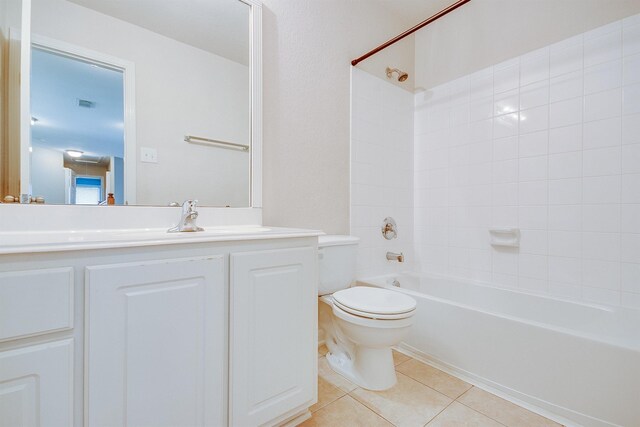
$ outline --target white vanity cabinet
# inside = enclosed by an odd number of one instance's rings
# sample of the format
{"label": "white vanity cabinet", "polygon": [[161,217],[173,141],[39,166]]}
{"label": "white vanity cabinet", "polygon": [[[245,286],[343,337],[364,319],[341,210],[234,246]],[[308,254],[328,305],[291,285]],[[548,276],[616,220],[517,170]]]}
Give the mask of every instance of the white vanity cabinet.
{"label": "white vanity cabinet", "polygon": [[302,420],[316,399],[317,358],[316,315],[317,285],[317,235],[310,232],[266,238],[256,233],[257,237],[207,241],[204,237],[176,236],[177,244],[95,246],[84,250],[50,250],[20,253],[0,253],[0,426],[87,427],[122,426],[247,427],[292,424]]}
{"label": "white vanity cabinet", "polygon": [[221,426],[225,421],[226,302],[225,255],[95,266],[86,267],[86,333],[88,338],[85,345],[87,397],[87,425],[92,426]]}
{"label": "white vanity cabinet", "polygon": [[316,387],[316,352],[317,287],[307,285],[315,282],[317,277],[315,260],[317,256],[315,248],[301,248],[259,251],[231,254],[231,288],[230,395],[231,403],[230,426],[258,426],[286,417],[287,413],[315,399]]}

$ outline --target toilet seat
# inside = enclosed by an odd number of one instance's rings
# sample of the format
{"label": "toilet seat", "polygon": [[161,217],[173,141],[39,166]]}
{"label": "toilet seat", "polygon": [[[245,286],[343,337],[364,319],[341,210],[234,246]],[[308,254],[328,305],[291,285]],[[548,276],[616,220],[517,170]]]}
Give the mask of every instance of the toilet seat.
{"label": "toilet seat", "polygon": [[333,302],[334,306],[343,311],[354,315],[370,319],[389,320],[402,319],[413,316],[415,310],[407,312],[394,314],[386,314],[372,313],[361,311],[345,306],[334,300]]}
{"label": "toilet seat", "polygon": [[416,306],[416,300],[402,293],[385,289],[361,286],[351,288],[342,290],[334,293],[333,298],[334,304],[340,309],[351,314],[363,317],[383,320],[402,319],[412,316]]}

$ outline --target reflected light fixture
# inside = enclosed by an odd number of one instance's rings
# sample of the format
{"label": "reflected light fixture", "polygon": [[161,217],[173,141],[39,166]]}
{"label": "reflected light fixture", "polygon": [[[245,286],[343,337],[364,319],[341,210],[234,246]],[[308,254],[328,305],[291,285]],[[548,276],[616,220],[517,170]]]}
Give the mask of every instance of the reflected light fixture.
{"label": "reflected light fixture", "polygon": [[66,152],[70,157],[77,158],[81,157],[83,154],[83,152],[82,151],[74,150],[66,150]]}
{"label": "reflected light fixture", "polygon": [[38,118],[32,116],[31,118],[31,122],[30,120],[32,126],[36,124],[39,120]]}

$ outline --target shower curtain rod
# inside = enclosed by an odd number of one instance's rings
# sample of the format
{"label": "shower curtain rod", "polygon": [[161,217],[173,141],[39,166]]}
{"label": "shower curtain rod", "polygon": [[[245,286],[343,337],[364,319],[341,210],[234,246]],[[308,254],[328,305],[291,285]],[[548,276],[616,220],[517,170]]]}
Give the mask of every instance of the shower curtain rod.
{"label": "shower curtain rod", "polygon": [[365,54],[351,61],[352,66],[353,66],[395,43],[443,16],[472,0],[459,0],[444,9],[418,24],[386,42]]}

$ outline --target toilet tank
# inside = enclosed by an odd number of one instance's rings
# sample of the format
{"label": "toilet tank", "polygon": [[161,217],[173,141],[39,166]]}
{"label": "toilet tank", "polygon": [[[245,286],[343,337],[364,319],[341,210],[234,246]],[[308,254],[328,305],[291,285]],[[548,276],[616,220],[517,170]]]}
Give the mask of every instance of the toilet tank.
{"label": "toilet tank", "polygon": [[357,250],[359,238],[353,236],[343,235],[323,235],[318,237],[319,260],[318,265],[319,271],[318,294],[321,295],[331,294],[339,290],[348,288],[352,282],[356,279],[356,268]]}

